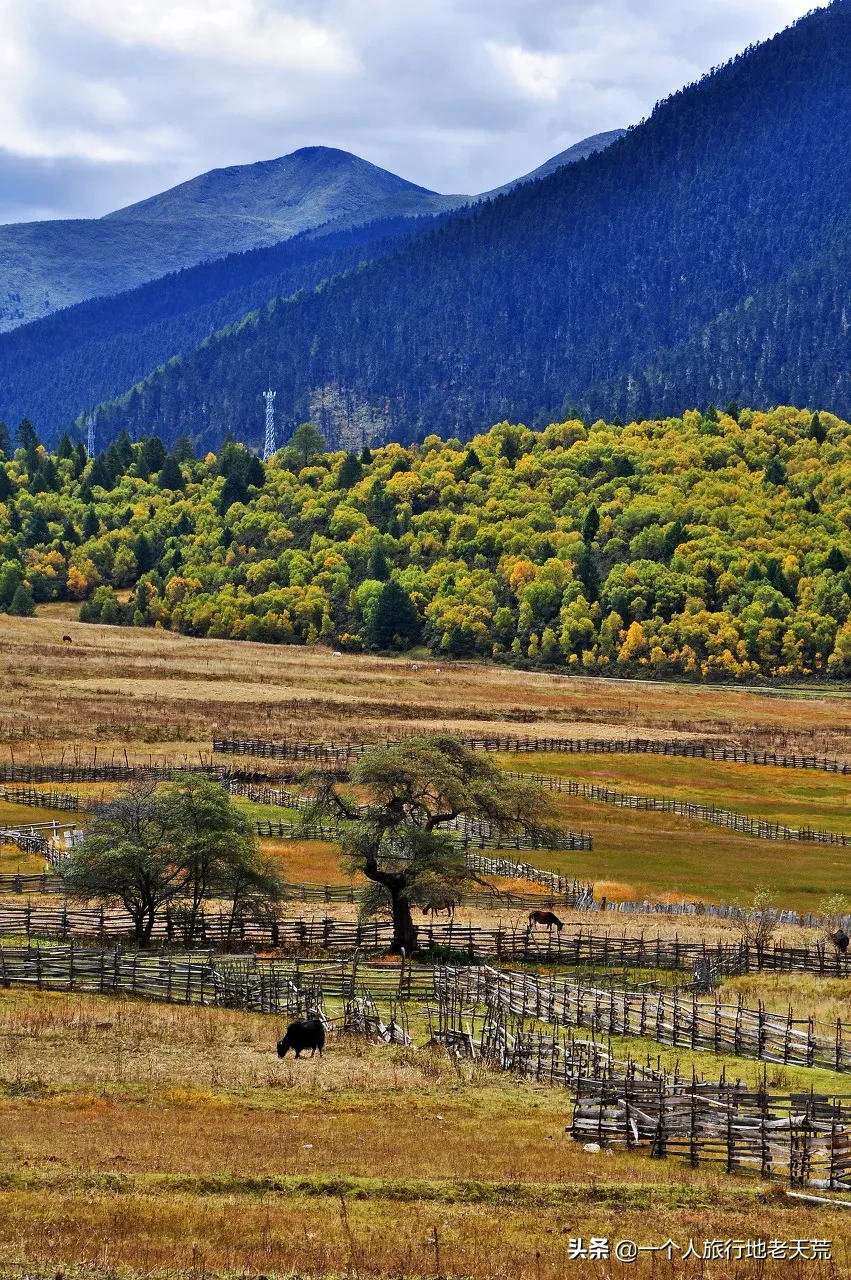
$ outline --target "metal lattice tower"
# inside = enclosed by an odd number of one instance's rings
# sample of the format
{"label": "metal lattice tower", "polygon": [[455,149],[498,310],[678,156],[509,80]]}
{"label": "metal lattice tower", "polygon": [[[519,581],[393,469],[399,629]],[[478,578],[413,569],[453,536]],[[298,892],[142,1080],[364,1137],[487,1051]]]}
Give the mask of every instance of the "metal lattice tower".
{"label": "metal lattice tower", "polygon": [[87,453],[89,458],[93,457],[95,453],[95,416],[91,413],[87,416]]}
{"label": "metal lattice tower", "polygon": [[274,400],[277,393],[270,388],[262,394],[266,403],[265,414],[265,438],[263,456],[263,461],[267,463],[276,451],[276,444],[274,418]]}

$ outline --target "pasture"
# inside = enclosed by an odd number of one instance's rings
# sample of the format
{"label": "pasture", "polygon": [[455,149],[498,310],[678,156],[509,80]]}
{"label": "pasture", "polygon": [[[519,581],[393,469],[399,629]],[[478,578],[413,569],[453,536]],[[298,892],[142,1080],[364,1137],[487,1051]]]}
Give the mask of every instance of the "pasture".
{"label": "pasture", "polygon": [[[651,1157],[649,1148],[587,1152],[569,1134],[573,1105],[571,1091],[426,1046],[430,1024],[421,995],[404,1009],[416,1047],[382,1044],[336,1030],[322,1059],[278,1060],[274,1045],[287,1019],[238,1009],[159,1004],[140,999],[12,986],[0,995],[0,1275],[88,1280],[231,1280],[242,1277],[378,1280],[552,1280],[575,1276],[757,1280],[768,1276],[825,1279],[851,1273],[851,1217],[846,1209],[790,1199],[774,1179]],[[47,606],[36,619],[0,619],[0,648],[7,676],[0,705],[0,763],[229,764],[280,776],[280,761],[211,756],[214,737],[378,741],[409,732],[695,739],[757,749],[851,758],[851,700],[840,690],[700,688],[521,672],[478,664],[374,658],[77,624],[64,606]],[[558,794],[558,824],[593,835],[592,850],[525,850],[510,856],[595,884],[595,897],[749,902],[757,884],[771,885],[778,905],[817,913],[828,894],[851,893],[848,847],[761,839],[674,814],[631,809]],[[664,756],[507,754],[499,762],[515,771],[604,785],[629,794],[696,802],[791,826],[851,833],[851,780],[846,776]],[[648,1035],[595,1035],[599,1050],[665,1071],[735,1079],[785,1093],[851,1094],[846,1073],[661,1042]],[[833,1240],[832,1261],[700,1261],[694,1265],[647,1250],[631,1265],[571,1257],[574,1240],[595,1236],[652,1244],[712,1240]],[[754,972],[721,979],[719,998],[829,1027],[849,1020],[848,979],[811,973]],[[703,942],[736,940],[736,922],[712,917],[622,916],[557,909],[567,928]],[[290,882],[347,886],[336,845],[328,841],[263,839]],[[529,909],[475,905],[458,908],[458,924],[524,930]],[[587,981],[619,987],[689,981],[690,973],[590,969]],[[280,906],[281,917],[352,922],[353,904],[290,901]],[[0,801],[0,826],[69,818],[67,814]],[[0,846],[0,871],[42,871],[42,860]],[[294,812],[238,799],[251,821],[290,820]],[[65,784],[85,801],[113,793],[113,783]],[[490,878],[499,889],[528,894],[542,890],[527,881]],[[792,945],[818,940],[819,929],[782,928]],[[551,974],[551,966],[516,961],[517,972]]]}
{"label": "pasture", "polygon": [[[519,1084],[474,1064],[453,1065],[443,1054],[335,1039],[323,1059],[279,1062],[274,1052],[275,1021],[253,1014],[11,990],[0,1000],[0,1186],[0,1265],[9,1270],[25,1257],[39,1275],[74,1265],[84,1275],[466,1276],[529,1280],[576,1274],[661,1276],[687,1273],[647,1254],[638,1266],[577,1269],[568,1256],[570,1237],[608,1236],[654,1243],[722,1238],[843,1239],[843,1210],[797,1204],[760,1181],[735,1182],[716,1170],[695,1170],[635,1153],[589,1155],[564,1132],[572,1111],[564,1091]],[[789,1269],[741,1265],[738,1277],[788,1274]],[[806,1275],[842,1274],[814,1262]],[[847,1261],[844,1242],[836,1256],[841,1268]]]}

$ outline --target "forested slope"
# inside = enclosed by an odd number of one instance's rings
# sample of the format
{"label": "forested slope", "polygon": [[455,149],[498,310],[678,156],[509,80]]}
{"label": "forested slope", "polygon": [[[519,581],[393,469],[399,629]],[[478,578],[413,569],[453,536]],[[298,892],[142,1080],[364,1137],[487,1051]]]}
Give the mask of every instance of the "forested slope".
{"label": "forested slope", "polygon": [[[806,386],[814,403],[851,413],[845,383],[830,377],[824,366],[843,357],[844,331],[824,330],[820,310],[801,307],[800,341],[785,355],[760,339],[783,322],[782,286],[798,271],[811,275],[819,295],[848,296],[846,257],[833,251],[848,235],[851,159],[846,137],[851,111],[851,0],[838,0],[661,104],[647,120],[605,151],[456,218],[396,256],[307,298],[266,308],[148,379],[102,415],[110,430],[183,430],[208,443],[251,422],[257,386],[272,373],[281,412],[294,423],[307,416],[317,388],[329,386],[386,414],[388,439],[412,440],[434,430],[466,436],[503,416],[539,425],[572,408],[615,415],[627,399],[633,412],[654,413],[657,394],[668,407],[707,402],[714,386],[726,400],[748,376],[749,356],[729,362],[723,378],[711,358],[701,363],[699,345],[706,326],[727,325],[733,347],[755,306],[764,328],[748,340],[765,366],[754,384],[764,405]],[[808,352],[820,345],[826,354],[817,386],[807,370]],[[694,343],[695,363],[679,382],[678,350]]]}
{"label": "forested slope", "polygon": [[829,414],[779,408],[767,414],[729,409],[622,425],[568,420],[537,431],[503,422],[468,445],[430,435],[422,445],[328,454],[314,428],[304,427],[266,466],[236,443],[196,461],[184,440],[171,455],[156,437],[133,444],[124,436],[92,461],[65,439],[56,455],[46,454],[25,425],[19,446],[0,469],[0,610],[28,613],[36,600],[79,599],[84,619],[172,628],[192,635],[383,649],[426,643],[438,654],[483,656],[596,672],[744,679],[759,676],[851,677],[851,425]]}
{"label": "forested slope", "polygon": [[[440,222],[440,214],[433,218],[397,218],[316,237],[310,232],[271,247],[235,254],[177,272],[123,293],[78,304],[0,336],[0,416],[13,423],[27,416],[47,440],[56,439],[85,409],[120,393],[156,368],[274,298],[309,290],[341,273],[399,250],[409,241]],[[262,423],[261,387],[256,388],[256,410]],[[176,434],[163,431],[171,444]]]}

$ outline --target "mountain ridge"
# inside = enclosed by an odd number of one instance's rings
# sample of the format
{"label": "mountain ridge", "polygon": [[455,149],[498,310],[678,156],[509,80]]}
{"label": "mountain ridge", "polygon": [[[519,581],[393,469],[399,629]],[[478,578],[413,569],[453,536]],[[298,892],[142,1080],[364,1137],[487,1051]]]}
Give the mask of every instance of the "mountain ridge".
{"label": "mountain ridge", "polygon": [[[447,220],[439,230],[317,294],[268,307],[157,373],[101,413],[108,431],[159,429],[211,441],[256,421],[256,387],[272,369],[282,418],[293,423],[309,415],[318,389],[332,385],[351,403],[385,417],[389,439],[414,440],[433,432],[463,438],[504,419],[542,424],[576,408],[583,414],[655,414],[652,381],[644,388],[638,375],[660,355],[694,342],[716,318],[776,289],[782,278],[824,257],[827,247],[848,234],[851,160],[841,141],[851,99],[851,68],[843,52],[851,45],[851,2],[834,0],[763,44],[755,46],[658,105],[650,117],[603,151]],[[775,306],[756,354],[776,375],[763,381],[757,408],[793,399],[809,351],[825,338],[835,365],[847,359],[847,339],[821,327],[815,310],[797,344],[783,350],[771,337],[782,318]],[[679,394],[737,398],[741,361],[723,384],[669,374],[666,406]],[[809,391],[815,401],[839,414],[851,412],[850,389],[827,376]],[[817,289],[840,291],[851,305],[851,281],[843,258],[829,255]]]}
{"label": "mountain ridge", "polygon": [[[0,273],[6,284],[5,296],[0,295],[0,334],[87,299],[121,293],[166,274],[234,253],[269,246],[307,231],[332,233],[388,218],[439,215],[489,196],[441,194],[422,187],[344,150],[310,146],[276,159],[210,170],[174,187],[96,219],[58,220],[0,225]],[[584,153],[588,139],[561,154]]]}

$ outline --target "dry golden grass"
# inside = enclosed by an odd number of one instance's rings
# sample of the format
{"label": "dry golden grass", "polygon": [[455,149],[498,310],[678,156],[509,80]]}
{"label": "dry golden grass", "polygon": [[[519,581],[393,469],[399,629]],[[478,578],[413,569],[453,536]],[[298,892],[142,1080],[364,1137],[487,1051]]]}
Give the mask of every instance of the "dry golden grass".
{"label": "dry golden grass", "polygon": [[[841,1210],[795,1204],[754,1179],[731,1180],[714,1168],[691,1170],[678,1161],[651,1161],[646,1154],[587,1154],[563,1132],[572,1114],[568,1094],[530,1086],[437,1056],[332,1038],[324,1059],[280,1062],[274,1053],[275,1020],[219,1010],[187,1009],[116,999],[9,990],[0,995],[0,1268],[24,1263],[30,1275],[80,1266],[82,1274],[200,1276],[465,1276],[488,1280],[576,1275],[663,1277],[692,1273],[650,1255],[629,1269],[572,1263],[567,1255],[569,1237],[607,1236],[650,1244],[756,1237],[835,1240],[836,1269],[809,1263],[802,1275],[820,1277],[847,1275],[849,1222]],[[793,1264],[711,1266],[696,1272],[708,1280],[799,1275]]]}
{"label": "dry golden grass", "polygon": [[[335,659],[327,650],[191,639],[161,631],[112,628],[67,622],[67,612],[47,607],[34,619],[3,618],[0,622],[0,649],[7,674],[0,738],[50,743],[51,756],[73,755],[73,743],[122,756],[125,747],[138,760],[149,754],[196,757],[214,735],[327,738],[384,736],[405,729],[574,734],[716,735],[743,743],[842,753],[851,759],[851,707],[844,697],[810,692],[741,690],[578,678],[512,670],[487,664],[422,661],[415,673],[408,661],[346,655]],[[71,647],[60,642],[66,632],[74,637]]]}

